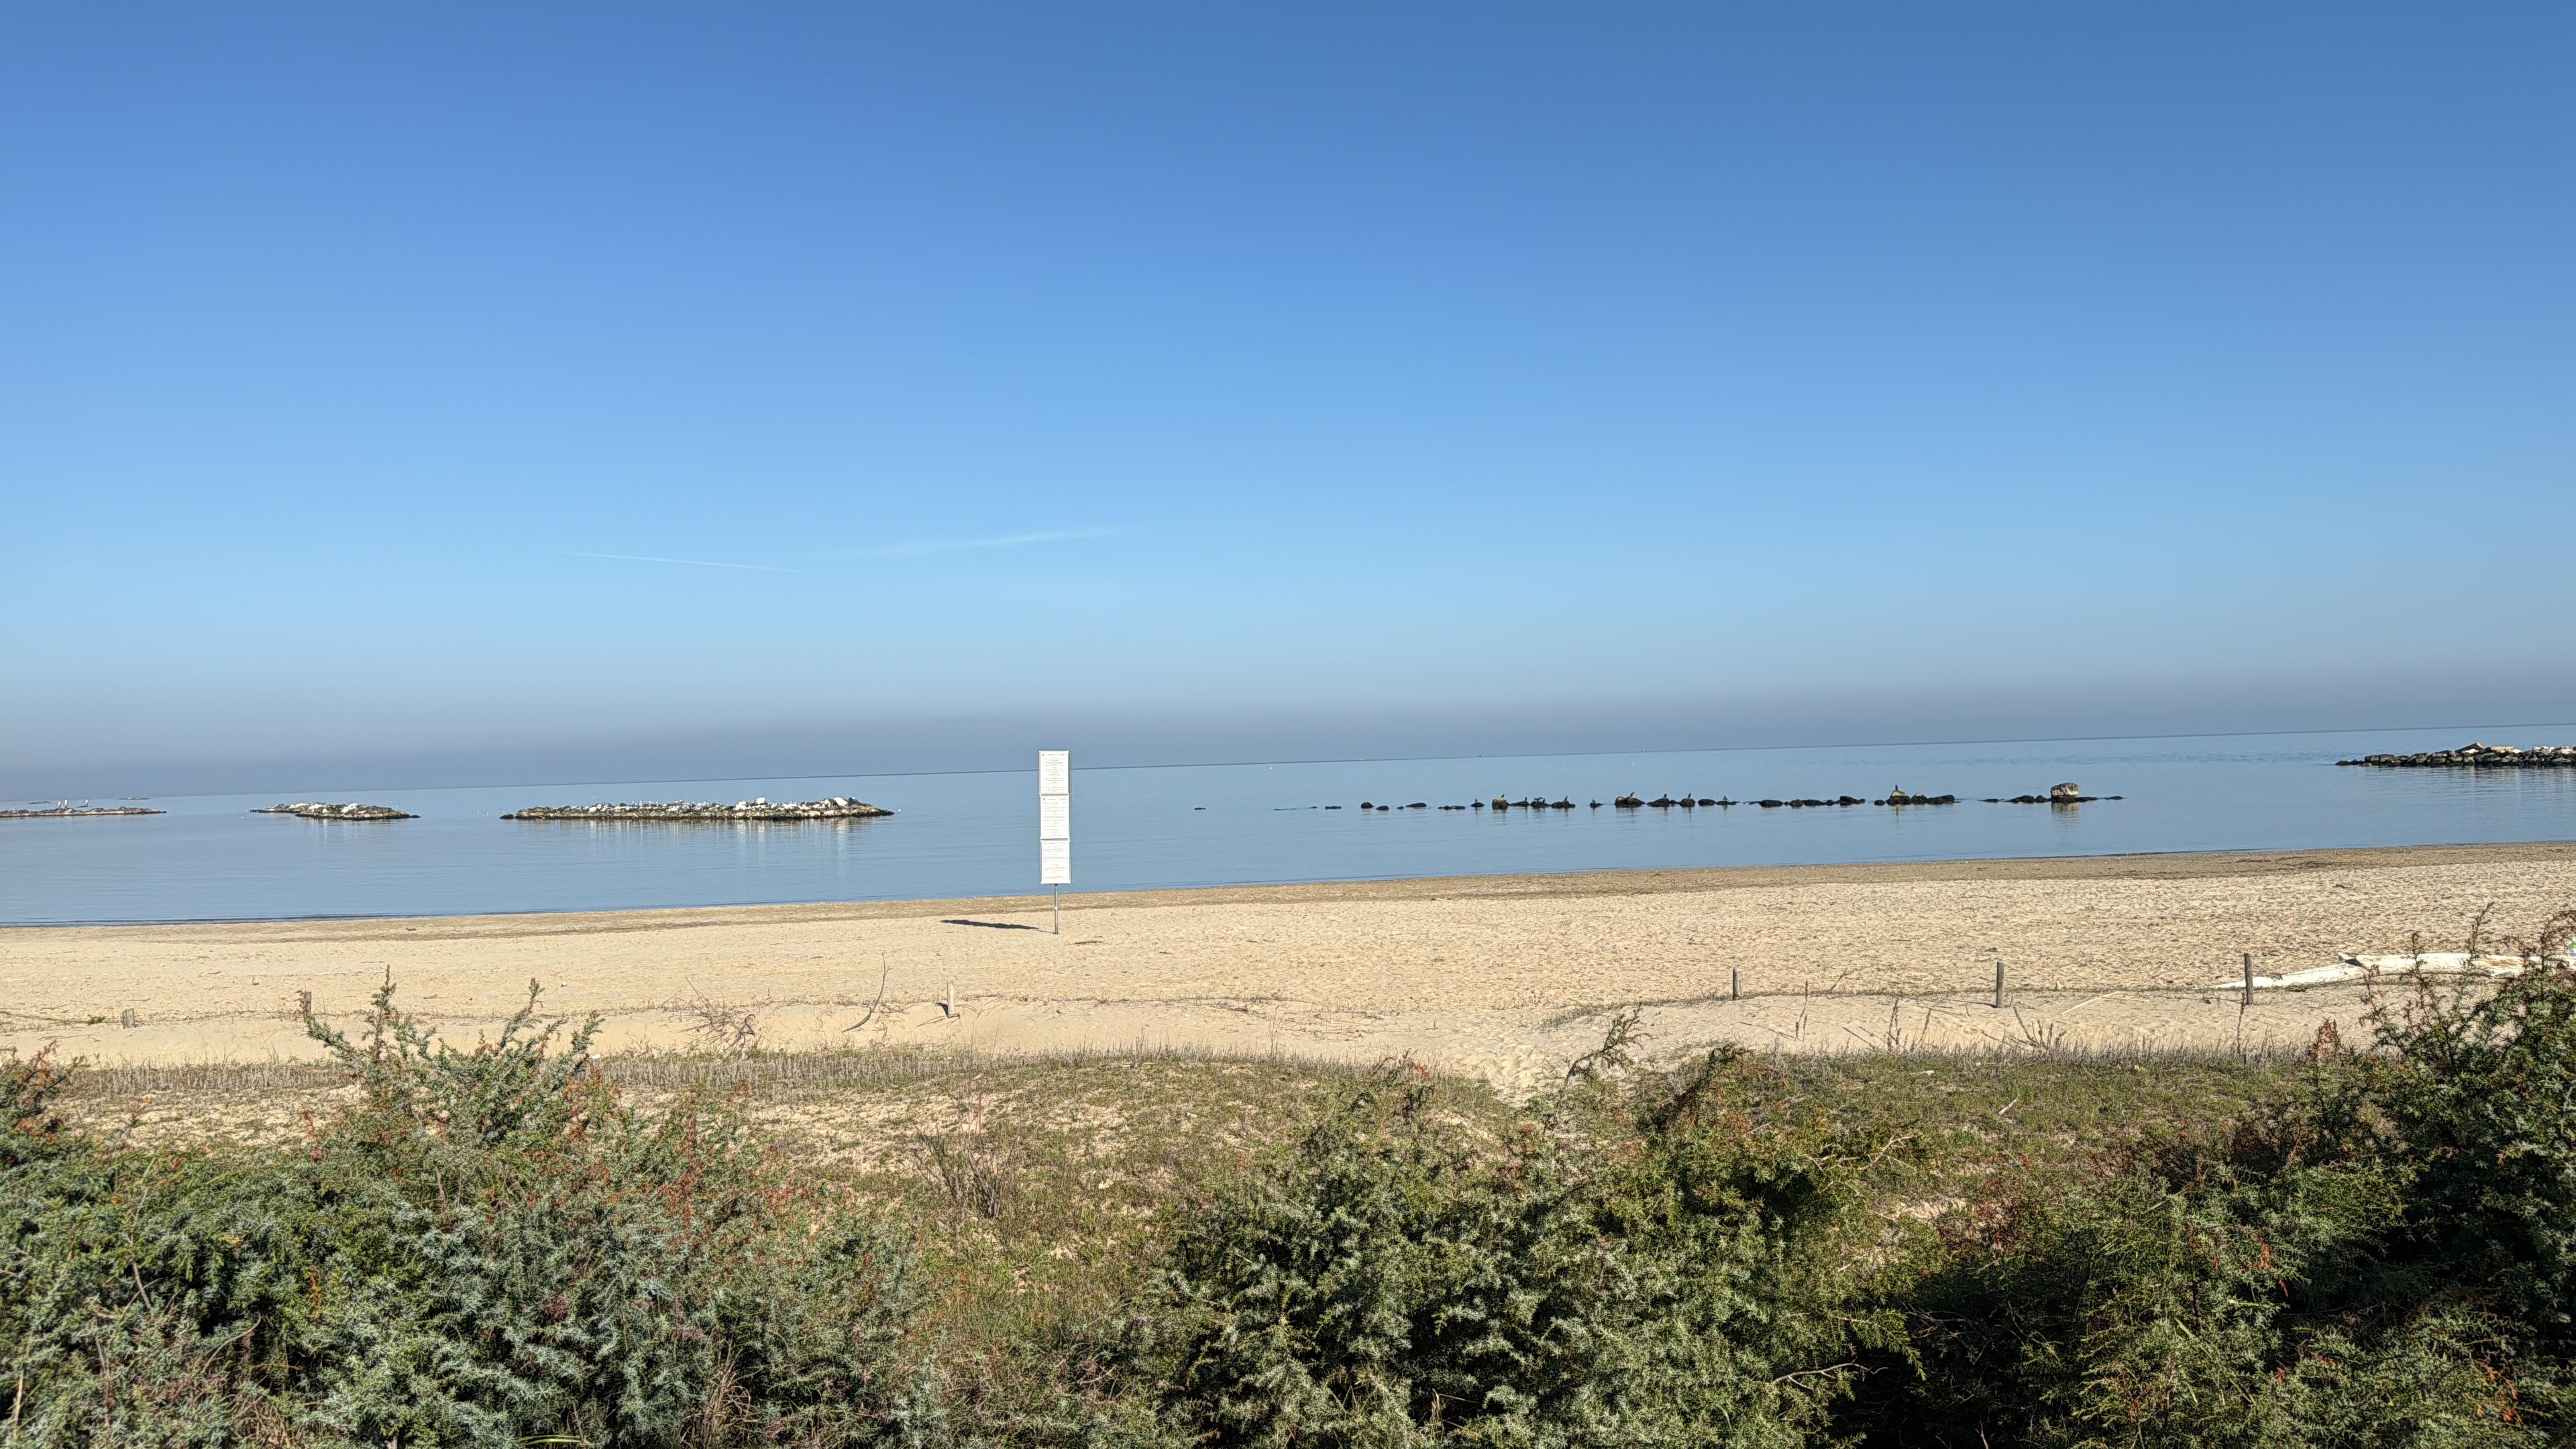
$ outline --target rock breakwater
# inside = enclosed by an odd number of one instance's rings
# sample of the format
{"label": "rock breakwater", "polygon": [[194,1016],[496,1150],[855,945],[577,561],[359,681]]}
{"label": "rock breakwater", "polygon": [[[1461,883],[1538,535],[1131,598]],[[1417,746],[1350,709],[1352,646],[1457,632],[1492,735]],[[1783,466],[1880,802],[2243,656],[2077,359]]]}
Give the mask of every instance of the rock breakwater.
{"label": "rock breakwater", "polygon": [[2336,761],[2338,765],[2386,768],[2576,768],[2576,746],[2538,747],[2494,746],[2476,742],[2460,748],[2413,754],[2378,754]]}
{"label": "rock breakwater", "polygon": [[711,802],[650,802],[530,807],[503,815],[501,819],[528,821],[653,821],[676,822],[795,821],[887,817],[895,812],[850,797],[831,797],[821,800],[798,802],[771,802],[761,797],[728,805]]}
{"label": "rock breakwater", "polygon": [[0,819],[87,818],[157,815],[165,812],[154,809],[131,806],[74,806],[65,801],[47,806],[0,810]]}
{"label": "rock breakwater", "polygon": [[[1952,793],[1910,792],[1900,786],[1875,799],[1843,794],[1831,797],[1737,799],[1689,794],[1648,799],[1635,792],[1620,792],[1609,805],[1620,811],[1656,809],[1730,809],[1738,805],[1762,809],[1805,809],[1871,806],[1898,808],[1957,805],[1962,798]],[[1356,809],[1366,812],[1431,809],[1447,812],[1530,810],[1570,811],[1578,808],[1601,809],[1604,802],[1594,799],[1581,806],[1568,795],[1550,801],[1543,793],[1520,798],[1501,795],[1460,804],[1429,805],[1421,801],[1399,806],[1362,800]],[[2124,799],[2119,795],[2096,796],[2084,794],[2075,782],[2063,782],[2049,788],[2048,793],[2010,797],[1983,797],[1983,803],[1998,803],[2071,805]],[[1339,811],[1341,804],[1308,807]]]}
{"label": "rock breakwater", "polygon": [[387,806],[356,802],[335,803],[319,802],[295,802],[255,808],[252,813],[286,814],[306,819],[332,821],[384,821],[418,818],[413,815]]}

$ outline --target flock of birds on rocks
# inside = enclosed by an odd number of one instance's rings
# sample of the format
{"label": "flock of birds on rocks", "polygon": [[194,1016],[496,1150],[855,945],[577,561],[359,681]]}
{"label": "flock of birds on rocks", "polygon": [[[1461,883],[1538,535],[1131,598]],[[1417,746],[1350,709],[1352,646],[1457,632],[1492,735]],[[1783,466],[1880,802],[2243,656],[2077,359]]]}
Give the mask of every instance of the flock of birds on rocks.
{"label": "flock of birds on rocks", "polygon": [[[1763,809],[1840,808],[1867,805],[1896,808],[1955,805],[1960,800],[1956,795],[1909,792],[1900,787],[1875,800],[1845,794],[1830,798],[1769,798],[1742,800],[1720,797],[1662,795],[1650,800],[1633,793],[1619,795],[1607,805],[1615,810],[1729,808],[1740,805]],[[1604,809],[1604,802],[1593,798],[1580,807],[1569,796],[1551,800],[1542,795],[1518,799],[1499,794],[1488,801],[1434,805],[1421,801],[1398,804],[1361,801],[1357,808],[1365,813],[1415,810],[1482,811]],[[2096,797],[2083,794],[2075,782],[2063,782],[2043,794],[1985,798],[1983,803],[2071,805],[2124,798],[2118,795]],[[1308,807],[1330,811],[1344,809],[1339,804]]]}
{"label": "flock of birds on rocks", "polygon": [[2337,765],[2388,768],[2576,768],[2576,746],[2548,746],[2530,747],[2492,746],[2476,742],[2456,749],[2413,754],[2377,754],[2355,759],[2338,760]]}
{"label": "flock of birds on rocks", "polygon": [[85,800],[76,805],[67,799],[53,802],[30,802],[30,807],[0,810],[0,819],[77,818],[156,815],[165,813],[159,810],[129,805],[103,806],[94,805]]}
{"label": "flock of birds on rocks", "polygon": [[714,802],[653,802],[529,807],[501,816],[506,820],[772,821],[870,818],[890,815],[895,812],[851,797],[830,797],[816,801],[772,802],[762,796],[728,805]]}
{"label": "flock of birds on rocks", "polygon": [[[531,807],[501,816],[506,820],[593,820],[691,822],[712,821],[784,821],[872,818],[894,814],[891,810],[846,796],[800,802],[770,802],[764,797],[728,805],[712,802],[605,803],[582,806]],[[418,818],[392,807],[360,802],[318,802],[304,801],[255,808],[251,813],[289,815],[315,821],[392,821]],[[137,806],[106,807],[64,802],[33,802],[38,808],[0,810],[0,819],[152,815],[164,812]]]}
{"label": "flock of birds on rocks", "polygon": [[340,803],[310,802],[293,802],[254,809],[251,813],[285,814],[314,820],[358,820],[365,821],[411,819],[416,816],[386,806],[354,802]]}
{"label": "flock of birds on rocks", "polygon": [[[499,817],[506,820],[597,820],[682,822],[705,821],[787,821],[873,818],[892,815],[894,811],[850,797],[831,797],[817,801],[773,802],[761,797],[728,805],[716,802],[653,802],[531,807]],[[415,819],[415,814],[372,803],[299,801],[254,808],[250,813],[286,815],[314,821],[387,821]],[[68,801],[30,802],[33,808],[0,810],[0,819],[153,815],[165,812],[136,805],[103,806]]]}
{"label": "flock of birds on rocks", "polygon": [[[847,796],[814,801],[774,802],[761,798],[726,805],[713,802],[650,802],[528,807],[500,818],[527,821],[782,821],[865,818],[889,815],[894,812]],[[1949,793],[1908,792],[1900,787],[1875,800],[1853,796],[1747,799],[1721,797],[1621,794],[1606,805],[1617,810],[1730,809],[1739,805],[1763,809],[1844,808],[1865,805],[1898,808],[1955,805],[1960,798]],[[1434,809],[1444,812],[1566,811],[1605,808],[1605,802],[1593,798],[1580,808],[1569,796],[1551,800],[1542,795],[1516,799],[1500,794],[1487,801],[1436,805],[1421,800],[1400,805],[1361,801],[1358,810],[1373,813]],[[282,814],[316,821],[390,821],[416,818],[392,807],[358,802],[292,802],[257,808],[253,813]],[[2073,805],[2122,796],[2085,796],[2074,783],[2066,781],[2041,794],[1986,798],[1985,803]],[[133,807],[101,808],[63,802],[42,810],[0,811],[0,818],[161,813]],[[1346,808],[1335,804],[1307,808],[1336,811]]]}

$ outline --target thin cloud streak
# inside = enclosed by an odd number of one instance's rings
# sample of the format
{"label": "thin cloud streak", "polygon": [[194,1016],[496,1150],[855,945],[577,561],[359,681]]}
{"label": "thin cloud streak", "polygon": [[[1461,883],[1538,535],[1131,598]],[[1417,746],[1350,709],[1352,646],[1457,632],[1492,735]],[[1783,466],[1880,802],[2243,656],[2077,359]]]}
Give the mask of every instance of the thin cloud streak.
{"label": "thin cloud streak", "polygon": [[559,551],[562,556],[752,571],[794,573],[802,570],[778,566],[745,563],[576,551]]}
{"label": "thin cloud streak", "polygon": [[994,549],[1116,536],[1127,531],[1124,527],[1094,526],[1079,528],[1021,533],[974,539],[946,540],[915,540],[858,551],[869,556],[889,558],[913,558],[966,550]]}

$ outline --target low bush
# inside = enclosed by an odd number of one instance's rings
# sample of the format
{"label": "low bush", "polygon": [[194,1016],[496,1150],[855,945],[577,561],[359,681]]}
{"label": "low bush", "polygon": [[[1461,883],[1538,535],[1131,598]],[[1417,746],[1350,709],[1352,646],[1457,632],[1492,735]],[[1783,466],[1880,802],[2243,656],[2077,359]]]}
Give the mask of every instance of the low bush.
{"label": "low bush", "polygon": [[2576,1408],[2576,974],[2545,966],[2494,988],[2426,985],[2373,1009],[2374,1047],[2356,1054],[2322,1033],[2308,1085],[2295,1101],[2226,1126],[2139,1142],[2100,1163],[2089,1182],[2004,1178],[1938,1246],[1894,1275],[1886,1300],[1905,1311],[1922,1371],[1883,1361],[1841,1423],[1879,1445],[2457,1446],[2567,1443]]}
{"label": "low bush", "polygon": [[358,1088],[355,1106],[312,1131],[301,1153],[230,1160],[188,1152],[114,1151],[61,1133],[46,1104],[60,1077],[45,1057],[14,1068],[6,1082],[11,1126],[0,1137],[0,1345],[14,1388],[8,1443],[596,1445],[930,1443],[943,1438],[935,1381],[907,1340],[912,1283],[904,1247],[859,1205],[796,1188],[748,1142],[739,1113],[701,1096],[649,1120],[629,1110],[591,1068],[588,1026],[566,1039],[533,1023],[535,995],[497,1039],[465,1052],[436,1041],[396,1007],[386,985],[358,1042],[309,1022]]}
{"label": "low bush", "polygon": [[1141,1359],[1163,1428],[1178,1442],[1211,1445],[1793,1445],[1806,1443],[1867,1345],[1893,1346],[1892,1323],[1853,1309],[1858,1162],[1851,1143],[1797,1109],[1780,1078],[1733,1052],[1714,1053],[1680,1076],[1584,1081],[1497,1138],[1442,1110],[1438,1088],[1420,1077],[1390,1077],[1311,1133],[1287,1165],[1222,1196],[1178,1238],[1145,1315]]}

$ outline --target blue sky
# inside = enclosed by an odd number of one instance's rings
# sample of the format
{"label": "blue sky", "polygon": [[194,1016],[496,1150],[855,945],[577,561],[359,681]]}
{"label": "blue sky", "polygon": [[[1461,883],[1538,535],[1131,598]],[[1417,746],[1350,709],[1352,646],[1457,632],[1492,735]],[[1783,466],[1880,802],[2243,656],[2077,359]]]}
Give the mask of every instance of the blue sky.
{"label": "blue sky", "polygon": [[763,739],[852,740],[850,769],[904,768],[981,729],[1016,763],[1019,731],[1151,720],[1152,750],[1326,749],[1432,737],[1444,719],[1480,743],[1715,744],[1786,732],[1893,738],[2576,717],[2567,545],[2576,437],[2576,11],[2562,5],[2242,6],[16,6],[0,12],[1,774],[104,790],[148,767],[436,756],[460,780],[645,738],[692,741],[756,767]]}

